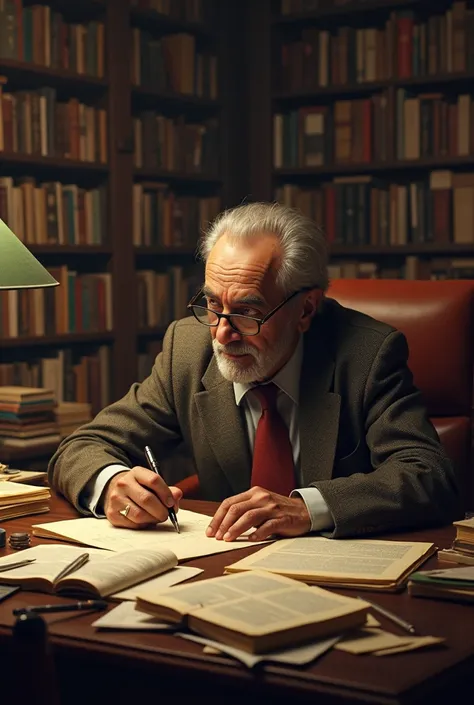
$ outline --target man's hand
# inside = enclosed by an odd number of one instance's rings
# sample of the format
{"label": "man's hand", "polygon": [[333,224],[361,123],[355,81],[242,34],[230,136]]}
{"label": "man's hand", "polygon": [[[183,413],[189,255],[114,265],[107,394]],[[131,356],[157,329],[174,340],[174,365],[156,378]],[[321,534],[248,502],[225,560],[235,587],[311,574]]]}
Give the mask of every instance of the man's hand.
{"label": "man's hand", "polygon": [[311,528],[311,520],[304,501],[300,498],[290,498],[271,492],[260,487],[254,487],[244,493],[225,499],[219,507],[206,531],[207,536],[228,541],[234,540],[253,527],[257,529],[249,536],[250,540],[263,540],[273,535],[277,535],[289,537],[298,536],[309,532]]}
{"label": "man's hand", "polygon": [[[182,496],[181,490],[176,487],[169,487],[160,476],[148,469],[141,467],[133,467],[133,469],[116,474],[107,485],[104,503],[104,509],[107,519],[115,526],[138,529],[168,520],[168,507],[173,507],[177,512],[179,502]],[[126,517],[119,513],[129,504],[130,509]]]}

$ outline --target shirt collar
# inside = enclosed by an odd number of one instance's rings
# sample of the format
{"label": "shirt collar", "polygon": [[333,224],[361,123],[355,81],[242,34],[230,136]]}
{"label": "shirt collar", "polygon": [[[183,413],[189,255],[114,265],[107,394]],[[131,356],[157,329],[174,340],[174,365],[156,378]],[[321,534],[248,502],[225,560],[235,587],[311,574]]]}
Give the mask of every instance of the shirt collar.
{"label": "shirt collar", "polygon": [[[287,362],[277,373],[271,381],[297,405],[299,402],[299,387],[300,377],[303,355],[303,336],[301,335],[297,345],[293,354]],[[234,382],[233,386],[236,404],[240,405],[246,393],[256,385],[249,383],[244,383]]]}

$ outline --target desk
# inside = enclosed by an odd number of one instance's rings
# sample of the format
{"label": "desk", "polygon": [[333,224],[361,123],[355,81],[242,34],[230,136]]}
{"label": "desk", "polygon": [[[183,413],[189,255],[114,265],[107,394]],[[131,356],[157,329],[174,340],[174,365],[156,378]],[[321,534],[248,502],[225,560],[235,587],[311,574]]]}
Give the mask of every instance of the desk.
{"label": "desk", "polygon": [[[447,639],[447,647],[386,657],[356,656],[332,650],[311,666],[300,669],[269,665],[257,671],[250,671],[227,657],[204,655],[200,646],[170,635],[138,632],[100,632],[89,627],[98,614],[54,614],[47,618],[65,705],[122,705],[141,705],[156,701],[160,705],[183,705],[188,697],[190,703],[209,703],[275,705],[309,703],[321,705],[423,705],[443,705],[469,701],[474,691],[474,609],[470,606],[410,597],[405,593],[393,595],[366,593],[372,598],[417,626],[421,634],[443,636]],[[45,603],[45,595],[20,592],[0,605],[0,650],[8,648],[13,622],[12,607]],[[59,498],[53,496],[50,514],[14,520],[1,524],[8,531],[31,530],[32,524],[75,517],[75,510]],[[201,577],[211,577],[221,574],[226,563],[235,561],[257,549],[251,546],[232,553],[206,557],[187,562],[205,569]],[[433,541],[440,547],[449,547],[454,531],[448,527],[398,537]],[[211,515],[215,504],[188,500],[183,507]],[[425,566],[434,567],[437,563],[433,557]],[[48,596],[47,600],[61,602],[65,599]],[[389,629],[396,631],[395,626],[386,624]],[[33,546],[40,541],[33,538]],[[2,549],[1,556],[10,549]]]}

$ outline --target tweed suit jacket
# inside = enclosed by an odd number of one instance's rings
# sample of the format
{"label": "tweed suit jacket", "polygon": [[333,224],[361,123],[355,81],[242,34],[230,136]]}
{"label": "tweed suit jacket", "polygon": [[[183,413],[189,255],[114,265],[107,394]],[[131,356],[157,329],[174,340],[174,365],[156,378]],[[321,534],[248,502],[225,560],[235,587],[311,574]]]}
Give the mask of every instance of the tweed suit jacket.
{"label": "tweed suit jacket", "polygon": [[[460,517],[458,493],[453,468],[438,439],[407,365],[408,349],[404,335],[385,324],[326,298],[304,338],[304,352],[300,386],[299,423],[301,453],[299,487],[318,487],[332,514],[335,526],[332,537],[353,536],[448,523]],[[251,459],[242,410],[236,405],[232,385],[221,376],[213,356],[209,330],[190,317],[171,324],[150,375],[142,384],[134,384],[122,399],[101,411],[96,418],[63,441],[49,464],[50,482],[84,514],[80,496],[87,483],[104,467],[116,463],[146,466],[143,450],[148,443],[163,463],[163,473],[169,485],[181,478],[171,456],[183,443],[193,458],[203,498],[218,501],[250,488]]]}

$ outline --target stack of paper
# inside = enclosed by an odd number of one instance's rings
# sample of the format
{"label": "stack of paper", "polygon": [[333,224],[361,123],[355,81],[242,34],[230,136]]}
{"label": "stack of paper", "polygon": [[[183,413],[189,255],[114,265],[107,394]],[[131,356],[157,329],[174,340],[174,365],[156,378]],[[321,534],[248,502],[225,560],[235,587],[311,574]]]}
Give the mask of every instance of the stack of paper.
{"label": "stack of paper", "polygon": [[317,536],[311,536],[279,541],[225,568],[230,573],[252,570],[263,570],[293,578],[312,584],[335,587],[356,587],[360,589],[395,591],[403,587],[410,573],[437,550],[432,543],[397,541],[356,539],[352,540],[335,540]]}
{"label": "stack of paper", "polygon": [[0,521],[17,517],[48,512],[49,508],[48,502],[51,496],[49,489],[47,487],[35,486],[18,483],[12,483],[8,481],[0,481]]}

